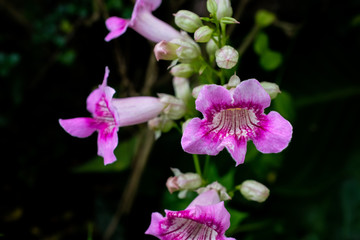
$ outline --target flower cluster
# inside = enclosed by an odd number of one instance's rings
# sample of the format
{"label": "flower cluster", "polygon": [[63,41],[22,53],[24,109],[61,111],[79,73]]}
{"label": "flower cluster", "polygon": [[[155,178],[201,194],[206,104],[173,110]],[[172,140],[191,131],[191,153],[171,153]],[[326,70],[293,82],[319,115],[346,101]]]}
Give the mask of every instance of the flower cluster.
{"label": "flower cluster", "polygon": [[[109,41],[125,33],[127,28],[131,28],[149,40],[155,42],[154,55],[158,61],[163,60],[171,61],[169,68],[173,78],[174,96],[166,93],[159,93],[155,96],[143,96],[123,98],[112,98],[116,90],[106,85],[110,70],[105,68],[105,75],[102,84],[90,94],[87,100],[87,109],[93,116],[59,120],[60,124],[70,135],[81,138],[87,137],[96,131],[98,132],[98,155],[103,157],[105,165],[115,162],[114,150],[118,144],[118,128],[138,124],[145,123],[154,131],[156,139],[174,127],[183,131],[179,143],[184,151],[194,156],[196,173],[191,172],[183,173],[178,169],[172,168],[174,175],[167,180],[166,185],[170,193],[179,192],[179,198],[185,198],[190,190],[199,194],[186,209],[179,211],[165,210],[165,216],[154,212],[151,217],[151,224],[145,233],[165,240],[176,239],[208,239],[229,240],[234,238],[225,237],[225,231],[230,227],[230,215],[225,206],[224,201],[230,200],[235,191],[229,191],[217,181],[210,183],[198,168],[197,154],[215,156],[225,148],[237,166],[245,161],[248,141],[252,141],[258,151],[262,153],[279,153],[287,147],[292,137],[292,125],[276,111],[265,112],[280,91],[276,84],[252,79],[241,81],[235,72],[239,57],[237,50],[228,44],[226,29],[227,24],[240,24],[232,15],[231,0],[208,0],[206,5],[210,17],[201,17],[187,10],[181,10],[174,14],[175,22],[180,31],[151,14],[161,5],[161,0],[136,0],[131,19],[125,19],[114,16],[106,19],[106,26],[110,32],[104,39]],[[245,198],[252,201],[263,202],[269,195],[269,189],[257,181],[248,180],[234,188]],[[201,50],[206,48],[206,57]],[[199,44],[207,44],[202,49]],[[231,70],[232,76],[226,75]]]}

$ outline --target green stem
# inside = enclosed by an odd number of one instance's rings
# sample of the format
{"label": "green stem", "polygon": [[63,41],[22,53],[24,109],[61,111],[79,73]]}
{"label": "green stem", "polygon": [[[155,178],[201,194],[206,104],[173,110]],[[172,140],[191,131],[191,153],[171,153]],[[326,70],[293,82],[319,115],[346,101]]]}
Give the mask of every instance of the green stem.
{"label": "green stem", "polygon": [[193,159],[195,168],[198,175],[202,178],[202,174],[200,165],[198,155],[194,154],[193,155]]}

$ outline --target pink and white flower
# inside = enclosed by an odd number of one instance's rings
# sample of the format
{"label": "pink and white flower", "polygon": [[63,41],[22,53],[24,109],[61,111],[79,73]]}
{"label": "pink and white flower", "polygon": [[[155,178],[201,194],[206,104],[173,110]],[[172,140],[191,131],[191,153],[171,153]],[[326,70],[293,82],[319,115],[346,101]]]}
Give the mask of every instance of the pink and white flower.
{"label": "pink and white flower", "polygon": [[222,149],[226,148],[236,162],[236,166],[244,162],[247,146],[247,141],[252,140],[256,148],[263,153],[278,153],[287,147],[292,137],[292,125],[277,112],[271,111],[268,115],[264,114],[264,109],[270,106],[271,99],[269,95],[256,79],[250,79],[240,83],[237,87],[229,90],[222,86],[216,85],[206,85],[202,88],[196,101],[196,109],[202,113],[204,117],[203,119],[197,118],[192,119],[187,125],[183,133],[181,144],[184,151],[193,154],[200,154],[217,155]]}
{"label": "pink and white flower", "polygon": [[236,239],[225,237],[225,231],[230,227],[230,214],[226,209],[223,201],[220,201],[218,194],[214,189],[200,194],[193,200],[185,210],[179,211],[175,211],[165,210],[165,218],[159,212],[152,213],[150,226],[145,233],[156,237],[162,240],[198,239],[221,240],[234,240]]}
{"label": "pink and white flower", "polygon": [[115,91],[113,88],[107,86],[107,80],[109,73],[107,66],[106,68],[103,83],[95,90],[91,93],[87,99],[87,110],[92,114],[92,118],[88,117],[84,117],[69,119],[59,119],[59,122],[66,132],[75,137],[84,138],[89,136],[96,131],[98,131],[98,155],[103,157],[105,165],[113,162],[117,159],[114,154],[114,150],[118,143],[118,139],[117,132],[120,127],[138,124],[145,122],[157,116],[162,110],[164,106],[156,97],[133,97],[117,99],[113,98]]}
{"label": "pink and white flower", "polygon": [[109,41],[122,35],[127,29],[129,27],[133,29],[141,35],[150,40],[154,42],[159,42],[163,40],[169,41],[175,38],[181,37],[180,32],[173,28],[173,27],[152,15],[152,12],[160,6],[162,0],[136,0],[134,8],[131,19],[125,19],[113,16],[106,20],[106,26],[110,32],[105,38],[105,41]]}

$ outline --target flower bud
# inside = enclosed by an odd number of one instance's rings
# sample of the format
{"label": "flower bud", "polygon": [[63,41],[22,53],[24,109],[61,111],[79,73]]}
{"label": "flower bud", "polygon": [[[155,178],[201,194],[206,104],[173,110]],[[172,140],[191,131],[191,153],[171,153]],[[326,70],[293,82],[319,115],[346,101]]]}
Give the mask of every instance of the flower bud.
{"label": "flower bud", "polygon": [[176,191],[188,190],[192,190],[197,188],[201,186],[202,182],[201,178],[198,174],[194,173],[182,173],[179,169],[173,168],[171,168],[175,176],[173,177],[168,178],[166,185],[170,193],[172,193]]}
{"label": "flower bud", "polygon": [[176,97],[186,102],[190,97],[191,95],[191,93],[189,81],[187,78],[175,77],[173,79],[173,86],[175,94]]}
{"label": "flower bud", "polygon": [[208,26],[202,26],[195,31],[194,36],[195,41],[198,42],[204,43],[209,41],[211,39],[212,35],[212,34],[214,30],[212,29]]}
{"label": "flower bud", "polygon": [[246,199],[258,202],[264,202],[268,197],[270,192],[268,188],[262,184],[254,180],[246,180],[238,187],[241,193]]}
{"label": "flower bud", "polygon": [[216,0],[217,4],[217,9],[216,16],[218,20],[219,20],[224,17],[231,17],[233,12],[231,5],[231,4],[230,0]]}
{"label": "flower bud", "polygon": [[171,68],[170,72],[173,76],[178,77],[189,78],[195,72],[194,69],[191,64],[185,63],[180,63],[182,64],[175,65],[175,66]]}
{"label": "flower bud", "polygon": [[261,83],[262,87],[264,88],[266,92],[270,95],[271,99],[275,99],[279,92],[280,94],[281,92],[278,85],[274,83],[264,81],[262,82]]}
{"label": "flower bud", "polygon": [[231,76],[228,83],[223,86],[226,87],[228,89],[234,88],[238,85],[240,84],[240,78],[235,74]]}
{"label": "flower bud", "polygon": [[207,10],[208,10],[210,14],[215,15],[217,10],[217,4],[216,0],[207,0]]}
{"label": "flower bud", "polygon": [[182,38],[178,38],[171,40],[171,43],[175,44],[179,46],[176,51],[176,55],[181,59],[183,60],[186,59],[193,59],[197,57],[201,54],[201,52],[200,48],[197,43],[192,40],[184,31],[182,35],[183,36]]}
{"label": "flower bud", "polygon": [[226,69],[230,69],[234,67],[237,63],[239,56],[238,52],[232,47],[227,45],[228,46],[221,47],[223,48],[217,50],[215,54],[216,60],[218,67]]}
{"label": "flower bud", "polygon": [[176,51],[180,46],[174,43],[168,42],[164,40],[156,44],[154,48],[154,53],[157,60],[157,61],[162,60],[174,60],[174,59],[178,58]]}
{"label": "flower bud", "polygon": [[193,88],[192,92],[192,96],[196,99],[197,99],[199,94],[201,90],[206,84],[202,84],[204,85],[200,85]]}
{"label": "flower bud", "polygon": [[164,104],[165,106],[163,110],[163,113],[170,119],[175,120],[179,119],[184,116],[186,109],[186,107],[183,101],[183,100],[167,94],[158,94],[159,98],[160,98],[160,102]]}
{"label": "flower bud", "polygon": [[213,39],[210,39],[208,43],[207,41],[206,48],[206,50],[209,56],[211,56],[215,55],[216,51],[219,49],[217,45]]}
{"label": "flower bud", "polygon": [[188,32],[193,33],[194,33],[196,29],[202,26],[202,23],[200,17],[196,14],[190,11],[186,10],[179,10],[175,15],[175,22],[178,27]]}
{"label": "flower bud", "polygon": [[156,131],[159,130],[162,132],[167,132],[171,130],[171,128],[176,124],[172,120],[163,115],[156,117],[148,121],[148,127],[152,130]]}
{"label": "flower bud", "polygon": [[230,200],[231,198],[228,194],[226,190],[226,188],[216,181],[210,184],[205,187],[200,188],[195,191],[199,194],[200,194],[209,190],[213,190],[212,189],[217,191],[219,195],[221,201],[223,201]]}

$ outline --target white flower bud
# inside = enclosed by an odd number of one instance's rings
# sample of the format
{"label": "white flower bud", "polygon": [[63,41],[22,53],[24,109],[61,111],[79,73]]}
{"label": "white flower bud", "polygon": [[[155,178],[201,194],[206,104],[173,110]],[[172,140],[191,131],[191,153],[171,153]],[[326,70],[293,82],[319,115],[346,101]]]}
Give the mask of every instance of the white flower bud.
{"label": "white flower bud", "polygon": [[191,95],[191,91],[189,81],[187,78],[175,77],[173,79],[173,86],[175,94],[176,97],[186,102],[190,97]]}
{"label": "white flower bud", "polygon": [[280,94],[281,92],[278,85],[274,83],[264,81],[260,83],[267,93],[270,95],[271,99],[275,99],[279,92]]}
{"label": "white flower bud", "polygon": [[164,114],[170,119],[175,120],[179,119],[183,117],[186,111],[186,107],[183,101],[184,100],[182,100],[171,95],[167,94],[160,93],[158,95],[160,99],[160,102],[164,104],[165,106],[163,110],[163,114]]}
{"label": "white flower bud", "polygon": [[233,12],[231,5],[231,4],[230,0],[216,0],[217,4],[217,9],[216,16],[218,20],[219,20],[224,17],[231,17]]}
{"label": "white flower bud", "polygon": [[260,183],[254,180],[246,180],[240,185],[239,189],[241,193],[246,199],[258,202],[264,202],[268,197],[270,193],[269,189],[267,187]]}
{"label": "white flower bud", "polygon": [[181,173],[181,171],[180,170],[175,168],[171,168],[175,176],[173,177],[168,178],[166,185],[170,193],[172,193],[176,191],[188,190],[192,190],[197,188],[201,186],[202,182],[201,178],[198,174],[194,173]]}
{"label": "white flower bud", "polygon": [[230,69],[234,67],[237,64],[239,56],[238,52],[232,47],[227,45],[217,50],[215,54],[216,60],[218,67],[226,69]]}

